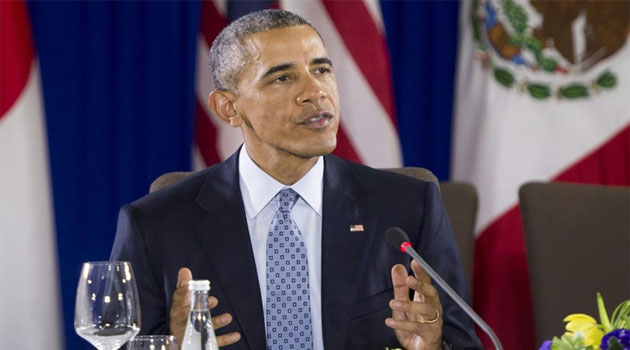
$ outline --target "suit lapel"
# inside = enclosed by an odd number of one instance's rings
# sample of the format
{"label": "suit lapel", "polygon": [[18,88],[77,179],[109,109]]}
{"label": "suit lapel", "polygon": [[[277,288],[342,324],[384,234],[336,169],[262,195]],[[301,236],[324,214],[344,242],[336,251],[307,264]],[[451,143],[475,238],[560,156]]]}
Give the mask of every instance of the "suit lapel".
{"label": "suit lapel", "polygon": [[[354,177],[345,163],[334,156],[325,156],[322,235],[322,315],[324,348],[336,348],[346,343],[348,326],[358,292],[357,287],[367,262],[369,248],[372,244],[377,220],[364,205],[368,193]],[[197,202],[208,212],[196,228],[196,233],[211,268],[241,329],[243,338],[250,349],[262,349],[266,347],[262,302],[254,258],[239,184],[238,153],[212,169],[197,198]],[[350,232],[350,225],[363,225],[363,231]]]}
{"label": "suit lapel", "polygon": [[[376,215],[370,215],[369,210],[365,207],[367,192],[354,177],[347,165],[338,158],[328,155],[325,159],[324,189],[323,198],[322,248],[322,315],[324,342],[325,348],[335,348],[342,347],[346,342],[349,322],[358,292],[357,288],[367,262],[369,248],[372,243],[377,222]],[[350,232],[350,225],[363,225],[363,231]]]}
{"label": "suit lapel", "polygon": [[265,335],[262,305],[255,263],[239,184],[238,165],[238,150],[231,158],[216,166],[215,173],[210,173],[197,198],[197,202],[207,211],[207,215],[202,219],[197,227],[196,235],[201,243],[204,252],[224,294],[227,302],[233,311],[235,319],[242,331],[243,340],[247,343],[250,349],[265,349]]}

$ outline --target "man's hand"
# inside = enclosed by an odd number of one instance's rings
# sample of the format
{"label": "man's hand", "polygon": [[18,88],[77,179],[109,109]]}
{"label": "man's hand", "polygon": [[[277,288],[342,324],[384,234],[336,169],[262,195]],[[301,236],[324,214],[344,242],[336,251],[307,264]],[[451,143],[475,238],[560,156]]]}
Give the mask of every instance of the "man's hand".
{"label": "man's hand", "polygon": [[[411,266],[415,276],[408,276],[406,268],[400,264],[394,265],[391,271],[394,290],[394,300],[390,301],[390,306],[392,310],[392,317],[385,320],[387,326],[394,329],[396,337],[403,347],[408,350],[433,350],[441,348],[442,326],[442,309],[436,289],[432,286],[430,277],[414,259]],[[415,290],[413,301],[409,299],[409,288]]]}
{"label": "man's hand", "polygon": [[[177,287],[173,295],[173,301],[170,312],[170,329],[172,334],[176,336],[177,340],[181,345],[184,336],[187,319],[190,309],[190,300],[188,288],[188,282],[193,279],[191,271],[187,268],[181,268],[178,273],[178,278]],[[224,346],[232,344],[240,340],[241,336],[239,332],[233,332],[228,334],[217,336],[217,342],[219,346]],[[212,318],[212,323],[215,330],[228,325],[232,320],[232,316],[228,313],[223,314]],[[209,299],[209,306],[211,310],[218,304],[218,300],[211,296]]]}

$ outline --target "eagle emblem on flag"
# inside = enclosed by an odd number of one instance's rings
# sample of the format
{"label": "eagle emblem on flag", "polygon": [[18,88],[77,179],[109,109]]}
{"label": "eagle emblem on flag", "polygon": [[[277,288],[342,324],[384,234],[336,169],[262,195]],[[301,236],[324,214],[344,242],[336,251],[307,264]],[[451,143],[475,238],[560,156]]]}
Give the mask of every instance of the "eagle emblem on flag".
{"label": "eagle emblem on flag", "polygon": [[618,77],[607,63],[614,62],[616,54],[627,44],[630,27],[630,0],[602,1],[590,0],[582,1],[568,0],[556,1],[534,0],[525,1],[507,0],[472,0],[470,17],[474,41],[477,47],[477,57],[498,83],[508,89],[515,89],[541,101],[554,97],[561,99],[575,99],[586,98],[616,87]]}

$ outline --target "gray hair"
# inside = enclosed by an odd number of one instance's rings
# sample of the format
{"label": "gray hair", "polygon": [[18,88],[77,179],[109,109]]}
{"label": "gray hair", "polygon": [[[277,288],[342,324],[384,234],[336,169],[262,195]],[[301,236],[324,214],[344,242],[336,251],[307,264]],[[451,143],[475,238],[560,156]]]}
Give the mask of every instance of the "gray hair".
{"label": "gray hair", "polygon": [[285,10],[276,10],[269,9],[260,11],[253,12],[239,18],[223,29],[220,34],[216,37],[210,49],[209,60],[212,78],[216,89],[225,91],[230,90],[235,91],[237,87],[239,74],[244,67],[250,53],[245,46],[245,39],[249,36],[253,34],[274,29],[290,27],[302,25],[307,25],[314,29],[318,34],[321,37],[315,28],[306,20],[300,16]]}

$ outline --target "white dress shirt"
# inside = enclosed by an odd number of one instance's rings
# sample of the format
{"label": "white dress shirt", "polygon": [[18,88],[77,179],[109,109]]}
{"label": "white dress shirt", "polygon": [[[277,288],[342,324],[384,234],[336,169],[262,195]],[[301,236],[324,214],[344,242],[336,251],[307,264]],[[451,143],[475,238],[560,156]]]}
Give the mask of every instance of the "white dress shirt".
{"label": "white dress shirt", "polygon": [[269,228],[276,211],[276,205],[272,200],[280,190],[286,187],[290,187],[300,195],[291,212],[291,216],[301,232],[306,247],[308,260],[313,343],[315,350],[323,349],[322,319],[321,304],[321,249],[323,178],[324,164],[323,157],[319,157],[318,161],[301,179],[291,186],[286,186],[276,180],[259,168],[252,160],[243,145],[239,153],[239,182],[246,214],[248,227],[256,266],[266,326],[266,244]]}

